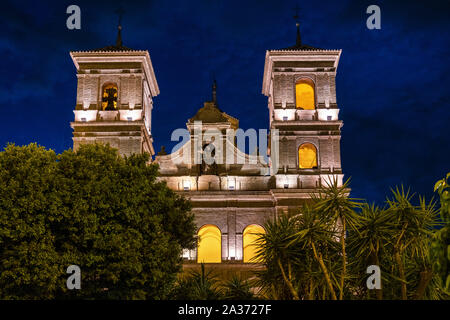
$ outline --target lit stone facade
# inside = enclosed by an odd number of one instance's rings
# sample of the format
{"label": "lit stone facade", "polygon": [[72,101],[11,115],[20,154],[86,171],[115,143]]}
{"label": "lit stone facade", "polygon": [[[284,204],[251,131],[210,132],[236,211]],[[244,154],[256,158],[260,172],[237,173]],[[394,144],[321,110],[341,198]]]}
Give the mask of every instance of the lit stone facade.
{"label": "lit stone facade", "polygon": [[[335,78],[341,50],[332,50],[304,49],[306,50],[273,50],[266,53],[263,83],[263,92],[268,98],[270,129],[279,129],[279,169],[276,175],[276,189],[282,188],[287,184],[288,189],[312,189],[324,184],[334,176],[342,183],[343,177],[340,156],[340,132],[343,122],[338,118],[339,110],[336,100]],[[314,89],[314,110],[304,110],[296,107],[296,83],[305,79],[311,81]],[[306,143],[312,144],[316,148],[317,154],[317,166],[313,168],[300,168],[299,161],[299,148]]]}
{"label": "lit stone facade", "polygon": [[[335,82],[336,71],[341,51],[312,49],[303,49],[267,51],[263,79],[263,92],[268,98],[270,132],[278,129],[278,170],[273,165],[273,159],[268,166],[256,156],[243,154],[235,145],[232,139],[226,139],[225,130],[231,128],[237,128],[238,122],[220,110],[214,102],[207,102],[187,124],[191,139],[172,154],[155,156],[160,166],[161,179],[167,182],[168,186],[191,200],[198,228],[207,225],[217,226],[221,233],[221,251],[222,261],[243,261],[244,233],[248,226],[257,225],[261,226],[269,219],[274,219],[277,215],[300,206],[319,187],[334,177],[341,183],[343,177],[340,158],[340,129],[343,123],[338,118],[339,110],[336,103]],[[215,174],[205,174],[200,171],[201,164],[194,164],[195,145],[199,135],[193,132],[194,121],[202,121],[202,131],[212,128],[218,129],[222,134],[214,139],[223,145],[224,159],[231,155],[231,159],[246,158],[245,164],[218,164]],[[309,80],[314,96],[312,109],[308,110],[297,108],[296,84],[305,79]],[[301,168],[299,150],[304,144],[312,145],[314,159],[312,168]],[[185,259],[197,261],[197,250],[185,251]],[[276,144],[270,144],[269,153],[275,153]],[[204,138],[198,146],[212,141]],[[179,161],[189,153],[189,161]],[[264,173],[265,166],[269,169]],[[208,107],[210,112],[206,113]]]}
{"label": "lit stone facade", "polygon": [[[209,262],[248,262],[250,258],[243,253],[252,251],[248,247],[250,239],[254,238],[248,230],[260,230],[266,221],[302,205],[320,187],[335,177],[341,184],[343,178],[340,155],[340,131],[343,123],[340,119],[336,98],[335,78],[341,50],[324,50],[302,45],[298,37],[297,45],[287,49],[266,51],[262,93],[268,97],[268,109],[270,136],[267,151],[270,161],[258,154],[247,155],[239,149],[233,136],[228,136],[228,131],[238,129],[239,120],[220,110],[216,98],[214,85],[212,101],[207,101],[186,124],[189,133],[187,141],[170,154],[161,151],[154,159],[160,168],[160,179],[166,182],[168,187],[189,199],[192,203],[199,234],[206,240],[201,240],[198,249],[184,251],[185,265],[194,265],[209,254],[214,257]],[[74,150],[82,143],[105,142],[119,149],[121,154],[148,152],[153,155],[151,124],[152,99],[159,91],[148,52],[131,50],[116,46],[102,50],[70,53],[78,72],[78,88],[74,122],[70,123],[74,131]],[[202,156],[210,146],[214,146],[215,151],[213,164],[204,163]],[[207,133],[215,129],[213,136]]]}

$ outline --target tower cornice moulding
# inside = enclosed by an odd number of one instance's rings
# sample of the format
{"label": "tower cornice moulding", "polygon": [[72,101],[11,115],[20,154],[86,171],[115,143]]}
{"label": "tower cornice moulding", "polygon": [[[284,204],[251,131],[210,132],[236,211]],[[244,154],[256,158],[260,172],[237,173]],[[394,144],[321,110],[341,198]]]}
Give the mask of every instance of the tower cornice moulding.
{"label": "tower cornice moulding", "polygon": [[[270,85],[274,72],[274,62],[283,61],[287,61],[291,62],[298,61],[301,56],[301,61],[332,61],[334,66],[336,72],[342,50],[268,50],[267,49],[265,59],[263,81],[262,92],[265,96],[269,96],[270,92]],[[308,71],[312,68],[300,68],[306,70],[304,71]],[[326,72],[331,72],[327,70]]]}
{"label": "tower cornice moulding", "polygon": [[128,62],[135,62],[142,63],[146,77],[149,81],[150,89],[152,97],[156,96],[160,93],[150,56],[148,51],[113,51],[109,52],[87,51],[71,51],[70,55],[77,70],[79,72],[81,63],[99,63]]}

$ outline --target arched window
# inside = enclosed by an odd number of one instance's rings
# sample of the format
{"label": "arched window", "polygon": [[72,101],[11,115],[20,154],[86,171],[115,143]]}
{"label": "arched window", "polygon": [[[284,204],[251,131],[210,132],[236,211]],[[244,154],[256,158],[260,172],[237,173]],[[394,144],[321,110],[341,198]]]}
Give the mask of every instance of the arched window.
{"label": "arched window", "polygon": [[199,238],[198,242],[197,255],[197,263],[221,263],[221,233],[220,229],[216,226],[212,225],[205,225],[199,229],[198,234]]}
{"label": "arched window", "polygon": [[305,143],[300,146],[298,150],[299,168],[317,168],[317,150],[315,146],[313,144],[309,143]]}
{"label": "arched window", "polygon": [[296,94],[296,108],[307,110],[315,110],[315,101],[314,84],[312,80],[308,79],[301,79],[296,82],[295,88]]}
{"label": "arched window", "polygon": [[113,84],[108,84],[103,87],[102,94],[102,110],[106,110],[108,111],[113,110],[117,110],[117,98],[118,94],[117,85]]}
{"label": "arched window", "polygon": [[261,226],[253,224],[246,227],[243,233],[243,263],[254,262],[260,262],[260,260],[253,259],[256,255],[258,248],[256,244],[256,240],[258,239],[260,234],[264,234],[265,230]]}

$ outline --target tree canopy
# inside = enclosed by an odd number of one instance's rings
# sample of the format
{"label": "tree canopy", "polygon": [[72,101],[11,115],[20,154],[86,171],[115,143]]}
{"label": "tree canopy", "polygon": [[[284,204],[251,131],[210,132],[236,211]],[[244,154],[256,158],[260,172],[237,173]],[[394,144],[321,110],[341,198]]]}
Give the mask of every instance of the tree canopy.
{"label": "tree canopy", "polygon": [[[99,144],[81,146],[77,152],[68,150],[59,155],[38,145],[18,146],[10,144],[0,154],[0,299],[65,299],[72,298],[95,299],[164,299],[172,289],[177,273],[181,270],[181,253],[183,248],[193,248],[195,228],[189,202],[172,191],[162,182],[157,181],[158,166],[153,164],[148,165],[148,154],[120,157],[115,149]],[[66,283],[68,276],[66,270],[69,265],[78,265],[81,269],[81,290],[67,290]]]}

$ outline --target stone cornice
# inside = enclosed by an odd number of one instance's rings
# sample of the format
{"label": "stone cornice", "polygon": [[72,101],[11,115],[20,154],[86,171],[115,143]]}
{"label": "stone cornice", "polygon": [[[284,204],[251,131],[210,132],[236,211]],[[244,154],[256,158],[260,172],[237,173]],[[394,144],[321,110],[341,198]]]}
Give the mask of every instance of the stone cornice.
{"label": "stone cornice", "polygon": [[342,50],[326,50],[320,49],[322,50],[267,50],[265,60],[263,80],[262,93],[268,97],[270,93],[270,88],[271,78],[273,74],[273,65],[275,61],[333,61],[335,70],[337,70],[338,65],[340,57]]}
{"label": "stone cornice", "polygon": [[309,54],[313,53],[320,54],[324,53],[325,54],[336,53],[340,53],[342,49],[307,49],[299,50],[281,49],[276,49],[272,50],[268,50],[268,52],[273,53],[285,53],[298,55],[305,54]]}
{"label": "stone cornice", "polygon": [[139,62],[143,64],[143,68],[150,87],[152,97],[156,96],[160,93],[150,56],[148,51],[143,51],[71,51],[70,55],[78,71],[80,68],[80,63],[88,63],[111,62]]}
{"label": "stone cornice", "polygon": [[70,122],[70,126],[73,128],[75,126],[79,127],[106,126],[141,126],[145,124],[142,120],[132,121],[124,121],[120,120],[114,121],[108,121],[102,120],[104,121],[100,121],[82,122],[78,121]]}

